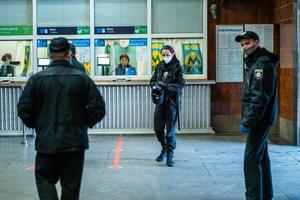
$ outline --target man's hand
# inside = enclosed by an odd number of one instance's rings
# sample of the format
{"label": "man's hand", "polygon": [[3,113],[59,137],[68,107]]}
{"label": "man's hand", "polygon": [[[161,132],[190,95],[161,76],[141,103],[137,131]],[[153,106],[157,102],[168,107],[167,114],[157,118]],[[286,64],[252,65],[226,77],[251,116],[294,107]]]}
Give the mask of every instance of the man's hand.
{"label": "man's hand", "polygon": [[243,133],[249,133],[251,130],[251,128],[247,127],[242,124],[240,124],[240,132]]}

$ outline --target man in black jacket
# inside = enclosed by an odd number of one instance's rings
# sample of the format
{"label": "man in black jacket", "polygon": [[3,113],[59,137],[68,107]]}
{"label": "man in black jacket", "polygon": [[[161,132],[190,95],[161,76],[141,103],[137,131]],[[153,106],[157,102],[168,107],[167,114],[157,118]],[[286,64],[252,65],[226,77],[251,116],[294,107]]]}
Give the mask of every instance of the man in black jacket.
{"label": "man in black jacket", "polygon": [[80,185],[82,176],[84,160],[84,151],[89,148],[87,131],[89,126],[91,128],[105,116],[105,104],[100,93],[91,79],[82,72],[73,68],[70,63],[71,52],[69,43],[66,38],[60,37],[51,40],[49,49],[52,60],[51,64],[44,70],[35,74],[29,78],[17,105],[18,111],[18,115],[27,127],[35,128],[37,134],[35,144],[36,151],[35,172],[36,183],[40,199],[58,199],[55,184],[60,180],[62,190],[60,199],[75,200],[79,199]]}
{"label": "man in black jacket", "polygon": [[244,169],[246,193],[246,200],[268,200],[273,198],[273,192],[270,160],[268,152],[268,138],[270,129],[275,120],[277,112],[277,77],[276,68],[279,63],[279,56],[269,52],[264,48],[261,49],[258,36],[255,32],[247,31],[236,37],[235,41],[240,43],[246,56],[245,60],[246,68],[246,75],[243,89],[241,99],[242,119],[240,127],[240,131],[248,134],[245,151],[244,160]]}

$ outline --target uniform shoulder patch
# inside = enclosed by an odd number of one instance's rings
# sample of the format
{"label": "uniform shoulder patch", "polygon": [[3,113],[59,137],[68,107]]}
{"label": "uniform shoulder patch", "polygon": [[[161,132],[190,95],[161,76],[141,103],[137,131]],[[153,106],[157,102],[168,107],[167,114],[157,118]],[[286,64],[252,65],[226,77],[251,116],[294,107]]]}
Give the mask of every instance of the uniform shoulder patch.
{"label": "uniform shoulder patch", "polygon": [[263,76],[263,69],[255,69],[254,71],[254,75],[256,79],[261,79]]}

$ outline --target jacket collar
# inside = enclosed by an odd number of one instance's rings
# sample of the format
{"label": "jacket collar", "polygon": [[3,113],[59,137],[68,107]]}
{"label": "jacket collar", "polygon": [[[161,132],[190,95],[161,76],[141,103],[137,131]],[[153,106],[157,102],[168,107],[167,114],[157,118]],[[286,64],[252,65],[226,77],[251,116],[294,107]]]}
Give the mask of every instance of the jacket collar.
{"label": "jacket collar", "polygon": [[71,63],[69,61],[65,60],[55,60],[57,61],[52,61],[48,67],[54,67],[59,66],[72,67]]}

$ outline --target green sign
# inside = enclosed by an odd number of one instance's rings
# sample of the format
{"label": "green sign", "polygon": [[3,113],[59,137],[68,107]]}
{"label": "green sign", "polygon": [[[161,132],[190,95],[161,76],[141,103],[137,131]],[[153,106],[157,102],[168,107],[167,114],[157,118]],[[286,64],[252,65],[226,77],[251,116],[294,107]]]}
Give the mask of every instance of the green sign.
{"label": "green sign", "polygon": [[31,35],[33,34],[33,30],[32,26],[0,26],[0,35],[11,35],[9,36],[18,35]]}
{"label": "green sign", "polygon": [[87,27],[77,27],[77,34],[80,35],[85,35],[90,34],[90,28],[86,26]]}
{"label": "green sign", "polygon": [[134,29],[134,33],[137,34],[147,34],[147,26],[135,26]]}

